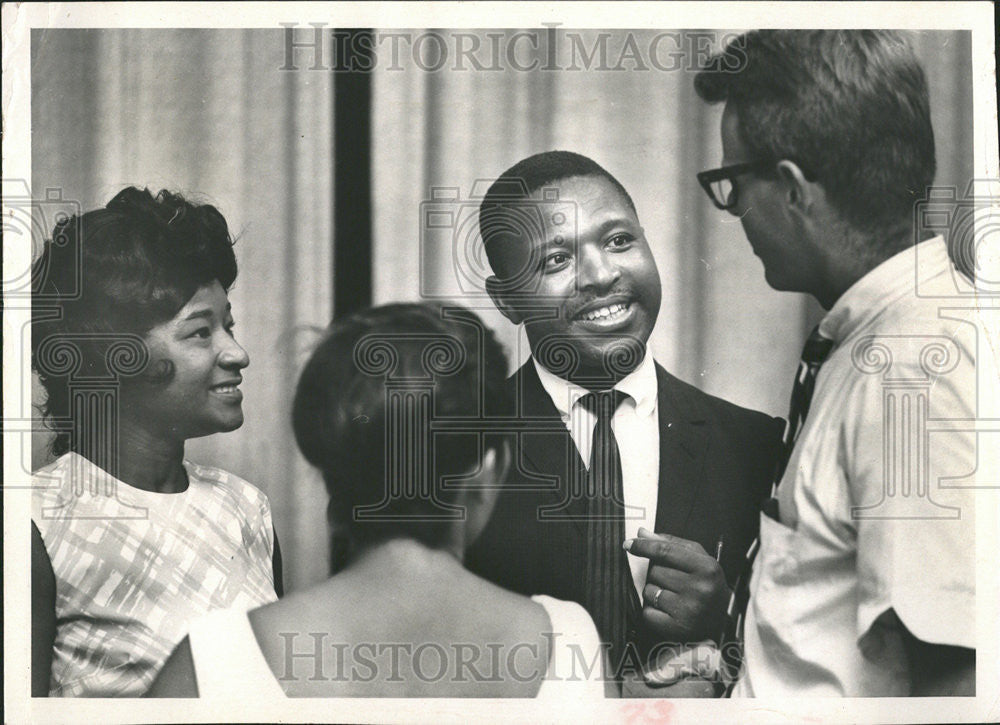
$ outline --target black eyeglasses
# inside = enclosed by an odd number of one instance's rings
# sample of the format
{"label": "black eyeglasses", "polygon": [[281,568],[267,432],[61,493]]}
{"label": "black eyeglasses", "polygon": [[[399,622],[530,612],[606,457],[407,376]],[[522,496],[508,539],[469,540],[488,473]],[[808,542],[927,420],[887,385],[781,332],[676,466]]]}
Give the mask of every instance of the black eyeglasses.
{"label": "black eyeglasses", "polygon": [[740,175],[751,172],[762,172],[774,167],[775,162],[770,160],[760,160],[756,161],[739,163],[697,173],[698,180],[716,207],[721,210],[731,210],[737,205],[737,193],[733,180]]}

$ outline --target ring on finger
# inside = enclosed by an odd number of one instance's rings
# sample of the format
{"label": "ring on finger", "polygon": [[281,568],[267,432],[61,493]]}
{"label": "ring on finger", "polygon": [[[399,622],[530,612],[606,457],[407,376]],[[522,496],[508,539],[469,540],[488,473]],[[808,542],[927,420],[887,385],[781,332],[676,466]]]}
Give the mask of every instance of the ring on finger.
{"label": "ring on finger", "polygon": [[660,596],[664,590],[658,587],[652,599],[653,607],[658,609],[658,601]]}

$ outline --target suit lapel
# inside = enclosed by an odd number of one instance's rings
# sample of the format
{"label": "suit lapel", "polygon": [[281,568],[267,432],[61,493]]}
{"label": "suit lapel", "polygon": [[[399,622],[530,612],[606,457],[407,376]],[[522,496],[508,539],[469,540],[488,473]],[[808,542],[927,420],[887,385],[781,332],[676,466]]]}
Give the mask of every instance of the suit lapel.
{"label": "suit lapel", "polygon": [[512,392],[517,402],[516,414],[522,423],[522,429],[519,433],[519,441],[521,474],[527,478],[537,480],[540,486],[546,488],[538,498],[544,501],[540,515],[553,521],[565,518],[572,520],[582,531],[586,532],[585,518],[587,511],[587,500],[569,495],[574,476],[585,477],[586,469],[574,443],[550,397],[543,387],[532,362],[528,360],[511,379]]}
{"label": "suit lapel", "polygon": [[[537,482],[542,491],[539,497],[549,516],[567,516],[585,533],[586,500],[569,495],[572,475],[586,477],[585,466],[551,399],[542,386],[533,364],[529,359],[510,380],[511,393],[518,402],[517,415],[524,425],[519,437],[520,459],[517,463],[524,477]],[[691,514],[706,485],[703,478],[708,440],[707,421],[702,411],[673,377],[657,364],[659,438],[660,442],[660,464],[655,531],[691,538],[687,528]]]}
{"label": "suit lapel", "polygon": [[660,435],[660,469],[657,502],[656,531],[691,538],[686,529],[692,511],[705,485],[703,476],[708,438],[705,416],[670,375],[657,363],[656,367],[658,386],[658,412]]}

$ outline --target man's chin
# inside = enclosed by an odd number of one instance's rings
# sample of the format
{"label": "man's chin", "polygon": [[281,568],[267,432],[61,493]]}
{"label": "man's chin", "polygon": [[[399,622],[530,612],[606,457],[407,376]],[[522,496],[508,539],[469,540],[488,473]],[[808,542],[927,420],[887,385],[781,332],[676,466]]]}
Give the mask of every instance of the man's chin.
{"label": "man's chin", "polygon": [[787,292],[803,292],[802,285],[796,284],[785,275],[778,271],[769,269],[765,264],[764,271],[764,276],[765,280],[769,286],[776,291]]}
{"label": "man's chin", "polygon": [[559,377],[576,382],[588,382],[587,387],[595,387],[605,382],[607,388],[633,371],[644,359],[646,352],[646,343],[649,333],[618,332],[603,334],[573,330],[550,334],[534,340],[529,336],[532,354],[538,362],[548,370]]}
{"label": "man's chin", "polygon": [[571,380],[591,389],[604,389],[609,388],[635,370],[641,363],[645,355],[645,344],[634,338],[627,338],[606,347],[595,349],[581,359],[576,371]]}

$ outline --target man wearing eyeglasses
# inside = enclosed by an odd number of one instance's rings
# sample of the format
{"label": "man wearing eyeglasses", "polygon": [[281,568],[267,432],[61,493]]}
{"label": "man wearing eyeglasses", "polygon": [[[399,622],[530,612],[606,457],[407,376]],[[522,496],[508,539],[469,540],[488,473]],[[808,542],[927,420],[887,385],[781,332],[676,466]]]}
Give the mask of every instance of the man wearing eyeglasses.
{"label": "man wearing eyeglasses", "polygon": [[744,641],[743,669],[734,696],[834,695],[853,696],[970,695],[975,693],[975,582],[973,485],[977,462],[975,433],[957,430],[929,433],[932,422],[976,419],[976,328],[973,310],[947,309],[941,297],[958,276],[942,238],[916,239],[914,207],[935,177],[934,141],[924,72],[903,37],[889,31],[757,31],[738,37],[695,77],[695,87],[702,100],[725,104],[722,117],[723,167],[697,175],[716,206],[738,217],[773,289],[811,293],[828,312],[804,348],[785,440],[788,457],[761,517],[759,546],[750,552],[749,602],[741,628],[740,592],[735,592],[730,612]]}

